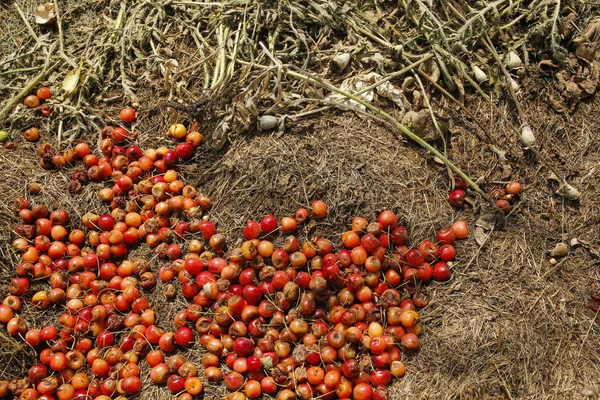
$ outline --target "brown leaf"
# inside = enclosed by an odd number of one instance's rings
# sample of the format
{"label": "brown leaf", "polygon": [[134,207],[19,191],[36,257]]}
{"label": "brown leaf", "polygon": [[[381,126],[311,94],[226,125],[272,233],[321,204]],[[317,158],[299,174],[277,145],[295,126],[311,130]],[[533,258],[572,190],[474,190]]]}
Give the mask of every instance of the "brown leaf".
{"label": "brown leaf", "polygon": [[594,94],[597,88],[597,80],[586,79],[577,83],[578,86],[585,92],[590,95]]}
{"label": "brown leaf", "polygon": [[473,236],[476,242],[479,246],[483,246],[489,236],[489,235],[485,233],[484,229],[480,227],[477,227],[474,232]]}

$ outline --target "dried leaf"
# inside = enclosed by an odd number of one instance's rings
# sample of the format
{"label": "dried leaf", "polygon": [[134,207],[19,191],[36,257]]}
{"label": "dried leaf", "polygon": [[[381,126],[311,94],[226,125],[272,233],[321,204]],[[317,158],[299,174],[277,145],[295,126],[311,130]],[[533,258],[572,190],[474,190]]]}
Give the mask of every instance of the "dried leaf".
{"label": "dried leaf", "polygon": [[600,37],[600,18],[597,18],[589,24],[581,35],[574,39],[574,44],[579,44],[585,42],[596,42]]}
{"label": "dried leaf", "polygon": [[569,39],[576,31],[576,29],[579,25],[579,17],[576,12],[571,11],[563,20],[563,35],[565,39]]}
{"label": "dried leaf", "polygon": [[580,197],[580,193],[576,188],[571,185],[567,183],[565,183],[561,189],[560,194],[564,197],[569,200],[576,200]]}
{"label": "dried leaf", "polygon": [[586,94],[592,95],[596,92],[598,82],[595,80],[590,79],[586,79],[576,83]]}
{"label": "dried leaf", "polygon": [[573,43],[577,45],[576,51],[575,53],[578,58],[585,60],[589,62],[592,62],[595,56],[596,50],[596,44],[600,37],[600,18],[597,18],[588,25],[582,34],[581,34],[573,40]]}
{"label": "dried leaf", "polygon": [[563,101],[550,96],[548,99],[548,101],[550,105],[556,112],[561,113],[566,113],[570,110],[565,105]]}
{"label": "dried leaf", "polygon": [[214,149],[218,151],[222,149],[226,142],[231,128],[232,114],[229,114],[221,120],[219,124],[213,132],[212,137],[212,145]]}
{"label": "dried leaf", "polygon": [[[408,111],[404,116],[401,122],[406,125],[417,135],[426,141],[431,141],[439,139],[440,137],[439,133],[435,127],[429,111],[427,110],[422,110],[418,112],[414,111]],[[449,121],[445,116],[436,113],[436,118],[440,129],[443,134],[447,133],[449,128]]]}
{"label": "dried leaf", "polygon": [[473,236],[476,242],[479,246],[483,246],[490,234],[486,234],[483,228],[479,227],[477,227],[474,232]]}
{"label": "dried leaf", "polygon": [[496,223],[496,217],[494,214],[490,213],[482,213],[479,218],[476,222],[476,226],[486,230],[491,230],[495,227]]}
{"label": "dried leaf", "polygon": [[501,150],[495,146],[492,145],[491,148],[498,157],[498,161],[500,162],[502,170],[502,175],[505,179],[510,177],[512,172],[512,168],[506,157],[506,152]]}
{"label": "dried leaf", "polygon": [[80,65],[72,71],[67,74],[62,83],[62,88],[66,93],[68,95],[73,93],[76,89],[78,85],[80,78],[82,66],[81,62]]}
{"label": "dried leaf", "polygon": [[558,68],[558,65],[556,65],[551,61],[553,60],[543,60],[538,63],[538,67],[540,68],[545,67],[554,68]]}

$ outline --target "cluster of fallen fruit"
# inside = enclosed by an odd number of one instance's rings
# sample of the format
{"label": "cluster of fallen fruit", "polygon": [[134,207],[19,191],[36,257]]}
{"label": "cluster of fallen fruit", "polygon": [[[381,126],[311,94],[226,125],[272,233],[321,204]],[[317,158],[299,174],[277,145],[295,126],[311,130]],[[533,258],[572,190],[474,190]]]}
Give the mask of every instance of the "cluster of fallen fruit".
{"label": "cluster of fallen fruit", "polygon": [[[427,296],[420,290],[422,282],[450,279],[449,264],[455,257],[454,241],[469,235],[464,220],[439,231],[434,242],[426,240],[409,249],[408,233],[391,210],[382,211],[375,222],[356,216],[349,231],[342,233],[342,248],[335,253],[333,243],[315,234],[316,221],[327,216],[327,205],[321,201],[313,201],[310,211],[301,207],[293,217],[265,216],[260,222],[249,220],[243,230],[241,247],[226,250],[226,240],[206,214],[211,207],[211,200],[180,180],[174,168],[180,160],[189,160],[203,139],[199,132],[187,132],[183,125],[173,125],[169,132],[174,139],[186,139],[171,150],[165,147],[143,151],[136,146],[123,147],[119,144],[131,137],[124,128],[105,128],[100,146],[103,156],[93,155],[88,145],[80,142],[71,152],[55,153],[48,144],[40,147],[41,166],[57,169],[81,161],[87,168],[72,175],[71,191],[92,180],[112,180],[114,186],[100,190],[98,196],[110,205],[111,212],[101,215],[87,213],[80,219],[84,229],[77,229],[65,210],[50,210],[43,204],[31,205],[24,196],[15,200],[14,208],[23,222],[14,228],[19,237],[12,243],[23,259],[9,285],[10,294],[0,306],[0,320],[10,335],[21,337],[34,348],[40,359],[23,379],[0,381],[0,398],[13,395],[22,399],[99,399],[120,398],[141,392],[140,364],[143,359],[150,366],[149,380],[164,385],[182,400],[201,393],[204,382],[222,382],[230,392],[228,399],[258,398],[264,393],[280,399],[343,398],[388,399],[387,384],[406,373],[402,353],[417,350],[422,329],[418,309],[428,305]],[[160,327],[149,299],[159,279],[167,298],[173,299],[180,291],[190,305],[175,315],[173,331]],[[46,281],[50,287],[32,294],[31,305],[42,310],[57,304],[66,309],[58,318],[58,325],[28,329],[23,313],[32,281]],[[197,340],[204,349],[202,381],[197,366],[176,353],[178,347],[189,347]],[[144,240],[163,264],[157,270],[145,259],[127,259],[128,251]],[[30,186],[31,195],[40,191],[38,184]]]}
{"label": "cluster of fallen fruit", "polygon": [[[511,206],[520,195],[522,188],[521,184],[516,181],[511,181],[506,184],[504,189],[498,188],[493,189],[490,195],[490,199],[495,202],[495,205],[507,216],[511,211]],[[456,174],[454,177],[454,189],[449,194],[448,200],[451,205],[456,208],[463,208],[466,202],[472,201],[467,196],[466,190],[468,186],[466,181]]]}

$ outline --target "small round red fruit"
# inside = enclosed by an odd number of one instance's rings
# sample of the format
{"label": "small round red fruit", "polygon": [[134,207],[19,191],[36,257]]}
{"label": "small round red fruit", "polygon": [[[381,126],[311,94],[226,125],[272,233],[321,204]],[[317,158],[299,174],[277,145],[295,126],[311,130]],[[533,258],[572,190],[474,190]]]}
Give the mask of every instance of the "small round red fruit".
{"label": "small round red fruit", "polygon": [[513,195],[517,195],[521,192],[522,188],[521,184],[520,183],[515,181],[510,181],[506,186],[506,192],[509,194]]}
{"label": "small round red fruit", "polygon": [[439,245],[451,244],[453,244],[456,238],[454,231],[450,228],[442,228],[436,235],[436,239]]}
{"label": "small round red fruit", "polygon": [[369,383],[361,382],[354,386],[353,393],[354,399],[357,400],[371,400],[373,393],[373,389],[371,385]]}
{"label": "small round red fruit", "polygon": [[37,91],[36,95],[37,95],[38,98],[42,100],[46,100],[50,98],[52,95],[51,90],[47,87],[40,87]]}
{"label": "small round red fruit", "polygon": [[461,208],[464,206],[464,202],[465,196],[466,194],[464,190],[460,189],[455,189],[450,193],[449,198],[449,202],[452,206],[457,208]]}
{"label": "small round red fruit", "polygon": [[134,121],[136,117],[136,113],[134,109],[132,108],[128,107],[122,109],[119,114],[121,121],[126,122],[124,123],[129,123]]}
{"label": "small round red fruit", "polygon": [[175,341],[178,345],[186,347],[189,346],[192,341],[194,337],[194,334],[192,330],[188,327],[181,327],[176,331],[175,336]]}
{"label": "small round red fruit", "polygon": [[465,221],[459,220],[461,221],[456,221],[452,226],[451,228],[454,232],[457,239],[465,239],[468,235],[469,232],[467,223]]}
{"label": "small round red fruit", "polygon": [[425,260],[425,256],[420,250],[416,249],[411,249],[406,253],[405,258],[405,260],[408,265],[413,267],[417,267],[421,265]]}
{"label": "small round red fruit", "polygon": [[175,151],[179,159],[186,160],[190,159],[193,156],[194,152],[194,148],[192,144],[185,142],[187,143],[179,143],[176,147]]}
{"label": "small round red fruit", "polygon": [[312,214],[315,218],[320,219],[324,218],[327,214],[327,207],[326,203],[320,200],[316,200],[311,203]]}
{"label": "small round red fruit", "polygon": [[453,245],[447,244],[443,244],[439,249],[439,255],[441,260],[444,261],[450,261],[454,259],[455,255],[455,249]]}
{"label": "small round red fruit", "polygon": [[445,262],[441,261],[441,262],[436,263],[433,268],[433,276],[435,280],[440,281],[446,281],[450,279],[451,274],[450,270],[448,266]]}
{"label": "small round red fruit", "polygon": [[259,237],[261,231],[261,227],[258,222],[257,222],[253,220],[249,220],[244,227],[242,232],[245,237],[249,240],[255,239]]}
{"label": "small round red fruit", "polygon": [[500,199],[496,201],[496,206],[506,215],[510,213],[510,204],[507,200],[501,199]]}
{"label": "small round red fruit", "polygon": [[277,219],[273,216],[272,215],[268,215],[261,219],[260,226],[263,233],[268,234],[274,231],[278,228],[278,223]]}

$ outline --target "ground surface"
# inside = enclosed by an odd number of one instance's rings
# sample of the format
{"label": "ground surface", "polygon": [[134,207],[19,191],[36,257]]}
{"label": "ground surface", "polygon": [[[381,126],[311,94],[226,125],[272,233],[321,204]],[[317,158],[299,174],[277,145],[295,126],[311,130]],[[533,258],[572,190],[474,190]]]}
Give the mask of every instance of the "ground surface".
{"label": "ground surface", "polygon": [[[591,280],[598,272],[599,219],[600,161],[600,98],[596,95],[576,104],[570,112],[559,113],[549,104],[556,77],[531,65],[518,99],[535,133],[542,156],[558,168],[582,192],[579,201],[569,201],[556,194],[559,185],[550,178],[551,172],[533,155],[524,149],[504,121],[515,114],[510,100],[500,97],[495,108],[475,96],[467,96],[466,105],[487,129],[499,147],[507,151],[512,178],[525,186],[522,197],[501,228],[496,228],[481,247],[472,238],[459,244],[452,280],[444,284],[434,283],[427,288],[432,302],[423,310],[424,328],[420,351],[407,359],[408,374],[391,387],[391,399],[575,399],[600,397],[600,328],[595,314],[585,306]],[[318,198],[325,200],[332,210],[317,231],[335,241],[356,214],[371,218],[384,208],[394,209],[409,229],[414,244],[461,217],[473,226],[477,216],[473,209],[453,210],[446,201],[450,183],[447,170],[421,149],[402,140],[390,128],[359,114],[331,110],[288,124],[285,132],[263,133],[254,129],[234,138],[219,152],[206,145],[184,169],[186,179],[212,198],[214,205],[211,217],[218,222],[221,232],[237,232],[248,218],[257,218],[269,212],[282,217]],[[82,194],[72,196],[65,193],[68,172],[46,172],[37,165],[36,144],[30,144],[15,134],[16,150],[0,149],[1,241],[0,297],[4,295],[17,256],[11,249],[11,227],[16,220],[9,207],[14,196],[24,195],[28,182],[41,182],[43,191],[34,201],[65,208],[75,215],[105,208],[94,194],[101,184],[88,185]],[[436,107],[451,117],[446,154],[488,192],[508,180],[488,143],[477,138],[477,126],[460,110],[437,94],[433,96]],[[139,143],[144,146],[166,143],[166,128],[175,118],[189,124],[191,116],[158,105],[170,95],[147,87],[135,91],[140,103]],[[14,378],[33,363],[31,352],[2,337],[0,378]],[[100,117],[105,123],[116,122],[119,108],[129,103],[105,94],[87,105],[86,112]],[[590,245],[574,248],[555,265],[549,264],[547,251],[560,241],[568,243],[574,238]],[[2,11],[2,36],[13,41],[28,32],[7,23],[19,17],[8,5]],[[28,80],[11,80],[0,72],[1,96],[13,96]],[[181,308],[181,303],[167,303],[159,290],[152,300],[170,314]],[[56,143],[55,125],[42,129],[42,141]],[[150,385],[140,398],[164,397],[167,393]],[[171,51],[185,53],[190,43],[171,43]],[[80,138],[95,140],[98,131],[81,132]],[[84,21],[85,10],[73,11],[72,19]],[[190,350],[189,358],[200,359],[200,351]],[[377,104],[398,113],[384,99]],[[37,318],[32,312],[26,319],[35,326]],[[207,400],[218,389],[208,388]],[[28,123],[20,121],[13,128],[17,129]],[[6,46],[0,60],[9,54]],[[27,11],[30,3],[19,4]],[[169,327],[169,316],[162,323]]]}

